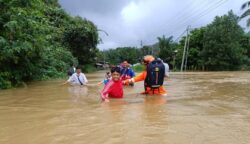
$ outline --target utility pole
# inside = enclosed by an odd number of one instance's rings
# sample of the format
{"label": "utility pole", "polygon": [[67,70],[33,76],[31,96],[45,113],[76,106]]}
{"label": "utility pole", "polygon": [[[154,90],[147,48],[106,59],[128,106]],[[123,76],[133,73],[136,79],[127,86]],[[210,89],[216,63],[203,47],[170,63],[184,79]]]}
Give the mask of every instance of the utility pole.
{"label": "utility pole", "polygon": [[187,30],[186,40],[185,38],[185,43],[184,47],[182,60],[181,67],[181,72],[183,72],[184,60],[185,60],[187,45],[188,41],[189,33],[190,26],[188,26],[186,32]]}
{"label": "utility pole", "polygon": [[187,69],[187,64],[189,52],[189,48],[190,36],[188,36],[187,46],[186,51],[185,65],[185,72]]}
{"label": "utility pole", "polygon": [[144,53],[145,50],[143,48],[143,41],[141,39],[140,44],[142,50],[143,56],[145,52]]}
{"label": "utility pole", "polygon": [[151,46],[151,55],[153,55],[153,46]]}
{"label": "utility pole", "polygon": [[105,52],[103,51],[104,64],[106,63],[105,58]]}

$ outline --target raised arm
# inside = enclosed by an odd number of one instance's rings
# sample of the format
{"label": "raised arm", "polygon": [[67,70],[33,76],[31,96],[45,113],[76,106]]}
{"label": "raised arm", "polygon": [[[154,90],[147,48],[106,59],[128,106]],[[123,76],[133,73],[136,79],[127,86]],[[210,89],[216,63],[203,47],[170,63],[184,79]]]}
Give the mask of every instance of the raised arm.
{"label": "raised arm", "polygon": [[62,84],[60,85],[65,85],[71,82],[72,81],[72,77],[73,76],[69,77],[69,79]]}
{"label": "raised arm", "polygon": [[104,88],[101,93],[101,99],[105,101],[108,101],[109,97],[108,98],[110,91],[111,93],[111,91],[113,87],[114,82],[111,80],[111,81],[107,83],[107,84]]}
{"label": "raised arm", "polygon": [[141,81],[145,80],[147,72],[146,74],[146,71],[145,71],[141,73],[136,76],[136,77],[123,81],[123,84],[127,84]]}

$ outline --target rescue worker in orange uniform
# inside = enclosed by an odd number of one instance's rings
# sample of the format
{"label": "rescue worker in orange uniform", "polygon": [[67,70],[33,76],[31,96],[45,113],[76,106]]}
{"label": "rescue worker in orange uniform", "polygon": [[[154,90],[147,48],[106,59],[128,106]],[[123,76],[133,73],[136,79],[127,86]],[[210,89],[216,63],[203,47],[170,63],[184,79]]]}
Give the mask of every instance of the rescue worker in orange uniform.
{"label": "rescue worker in orange uniform", "polygon": [[[136,77],[123,81],[124,84],[135,83],[135,82],[144,81],[144,86],[145,84],[145,80],[147,77],[147,68],[148,64],[155,60],[155,58],[153,56],[149,55],[145,56],[144,55],[143,61],[144,67],[145,65],[145,70],[141,73],[136,76]],[[140,94],[158,95],[161,95],[166,96],[167,94],[167,93],[163,86],[162,85],[158,88],[157,89],[146,86],[145,87],[145,91]]]}

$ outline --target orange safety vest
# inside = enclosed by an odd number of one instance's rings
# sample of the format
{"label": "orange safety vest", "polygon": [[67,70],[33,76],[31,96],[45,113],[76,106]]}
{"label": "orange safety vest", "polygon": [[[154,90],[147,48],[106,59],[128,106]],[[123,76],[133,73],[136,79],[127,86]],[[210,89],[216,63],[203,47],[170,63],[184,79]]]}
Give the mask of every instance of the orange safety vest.
{"label": "orange safety vest", "polygon": [[[160,86],[159,89],[151,89],[150,87],[146,87],[144,92],[141,93],[143,94],[147,94],[154,95],[152,94],[161,95],[166,95],[167,93],[163,86]],[[147,75],[147,71],[143,71],[143,72],[139,74],[135,77],[131,79],[133,81],[131,82],[135,82],[144,81],[145,80]]]}

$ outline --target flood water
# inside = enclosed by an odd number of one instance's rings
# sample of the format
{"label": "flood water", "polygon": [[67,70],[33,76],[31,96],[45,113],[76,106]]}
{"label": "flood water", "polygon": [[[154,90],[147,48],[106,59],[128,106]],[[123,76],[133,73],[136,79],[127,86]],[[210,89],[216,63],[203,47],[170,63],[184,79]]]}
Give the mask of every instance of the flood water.
{"label": "flood water", "polygon": [[[125,94],[125,98],[121,100],[113,100],[109,103],[100,103],[99,94],[103,86],[80,87],[64,86],[58,86],[64,80],[56,80],[30,83],[27,87],[0,91],[0,143],[3,144],[109,144],[250,144],[250,72],[191,72],[189,73],[171,73],[171,79],[164,84],[168,92],[168,96],[164,97],[154,96],[144,96],[139,94],[143,89],[143,83],[136,83],[134,87],[126,87],[124,90]],[[105,71],[86,75],[92,85],[103,79]]]}

